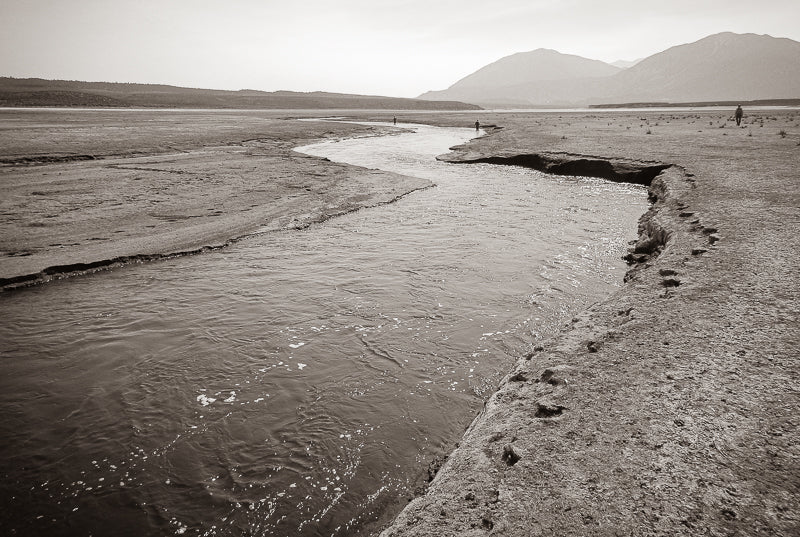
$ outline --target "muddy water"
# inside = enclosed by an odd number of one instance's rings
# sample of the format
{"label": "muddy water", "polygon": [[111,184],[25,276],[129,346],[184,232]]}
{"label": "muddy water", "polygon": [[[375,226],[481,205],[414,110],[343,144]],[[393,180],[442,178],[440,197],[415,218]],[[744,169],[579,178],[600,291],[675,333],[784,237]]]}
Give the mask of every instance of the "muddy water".
{"label": "muddy water", "polygon": [[488,165],[449,165],[432,158],[473,135],[470,130],[420,127],[409,133],[320,144],[302,150],[336,160],[428,178],[438,185],[389,205],[363,210],[306,229],[256,235],[220,252],[124,268],[4,294],[0,316],[0,404],[4,413],[0,426],[0,525],[8,535],[346,535],[369,532],[399,509],[426,481],[428,464],[451,448],[516,358],[583,308],[619,286],[625,269],[620,259],[647,204],[643,188],[587,179],[550,177],[528,170]]}

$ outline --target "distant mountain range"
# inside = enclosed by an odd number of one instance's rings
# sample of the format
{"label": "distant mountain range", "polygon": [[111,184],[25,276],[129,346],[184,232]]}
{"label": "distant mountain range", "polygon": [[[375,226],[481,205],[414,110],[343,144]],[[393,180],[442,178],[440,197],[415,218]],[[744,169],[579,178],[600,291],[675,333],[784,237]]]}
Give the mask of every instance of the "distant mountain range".
{"label": "distant mountain range", "polygon": [[394,110],[467,110],[480,108],[475,105],[443,100],[436,101],[320,92],[301,93],[288,91],[266,92],[254,90],[231,91],[187,88],[163,85],[69,81],[32,78],[24,79],[0,77],[0,106],[113,107],[211,108],[252,109],[371,109]]}
{"label": "distant mountain range", "polygon": [[743,101],[800,98],[800,42],[785,38],[776,38],[766,35],[725,33],[709,36],[693,43],[676,46],[636,62],[626,68],[626,62],[619,62],[615,65],[544,49],[510,55],[486,66],[458,81],[446,90],[427,92],[418,98],[434,100],[454,100],[477,104],[485,107],[574,106],[599,105],[611,103],[661,102],[665,103],[686,102]]}

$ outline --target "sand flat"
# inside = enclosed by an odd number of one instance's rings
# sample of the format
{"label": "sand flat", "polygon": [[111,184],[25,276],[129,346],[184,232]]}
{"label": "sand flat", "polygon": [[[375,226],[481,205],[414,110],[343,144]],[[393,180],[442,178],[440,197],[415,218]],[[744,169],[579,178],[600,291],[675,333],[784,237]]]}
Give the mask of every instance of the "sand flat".
{"label": "sand flat", "polygon": [[365,206],[386,202],[431,184],[427,181],[334,163],[293,152],[292,148],[316,139],[374,132],[374,127],[282,120],[270,114],[209,111],[205,113],[110,111],[3,111],[5,129],[0,178],[4,194],[0,202],[0,276],[6,286],[39,281],[48,277],[124,258],[144,259],[220,247],[251,232],[298,227]]}

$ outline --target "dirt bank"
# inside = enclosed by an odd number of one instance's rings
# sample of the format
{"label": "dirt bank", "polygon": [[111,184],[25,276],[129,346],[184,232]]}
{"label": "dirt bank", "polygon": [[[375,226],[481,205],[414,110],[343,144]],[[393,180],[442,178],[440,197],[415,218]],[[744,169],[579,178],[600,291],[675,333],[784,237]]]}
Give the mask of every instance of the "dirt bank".
{"label": "dirt bank", "polygon": [[217,111],[128,111],[0,110],[3,121],[0,149],[0,183],[4,192],[0,204],[0,287],[7,288],[31,284],[84,271],[219,248],[252,232],[298,227],[367,206],[389,202],[412,191],[429,186],[429,181],[338,164],[293,152],[294,147],[324,138],[376,134],[380,128],[330,123],[288,121],[272,113]]}
{"label": "dirt bank", "polygon": [[430,485],[428,493],[412,501],[382,536],[508,535],[797,535],[800,530],[800,420],[798,390],[798,264],[800,216],[797,172],[800,113],[789,111],[749,111],[743,128],[734,128],[729,111],[501,114],[480,119],[504,127],[457,150],[447,161],[559,162],[590,175],[593,169],[662,169],[650,186],[653,207],[641,221],[639,242],[631,248],[632,269],[622,290],[574,319],[552,341],[531,341],[531,352],[519,360]]}

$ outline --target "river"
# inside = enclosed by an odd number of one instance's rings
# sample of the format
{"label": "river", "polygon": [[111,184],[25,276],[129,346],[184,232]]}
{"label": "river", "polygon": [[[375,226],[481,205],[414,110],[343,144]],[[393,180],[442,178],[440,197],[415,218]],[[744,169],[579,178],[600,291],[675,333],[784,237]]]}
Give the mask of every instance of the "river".
{"label": "river", "polygon": [[321,143],[299,150],[338,161],[430,179],[437,186],[411,194],[392,204],[362,210],[299,230],[258,233],[222,250],[75,277],[4,294],[0,316],[0,404],[2,408],[0,459],[0,525],[8,535],[345,535],[370,533],[426,485],[428,464],[450,451],[515,360],[581,310],[619,287],[626,267],[621,260],[647,202],[645,188],[585,178],[553,177],[517,167],[445,164],[433,158],[475,135],[473,130],[409,126],[398,134]]}

